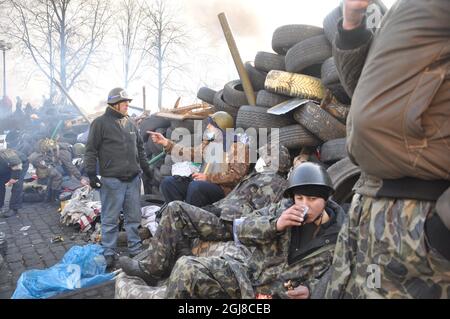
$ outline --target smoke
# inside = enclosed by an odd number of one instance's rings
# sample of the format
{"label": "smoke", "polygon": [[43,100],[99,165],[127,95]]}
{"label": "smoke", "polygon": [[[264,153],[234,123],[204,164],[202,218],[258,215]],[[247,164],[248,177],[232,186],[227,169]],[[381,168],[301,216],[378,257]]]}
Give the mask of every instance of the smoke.
{"label": "smoke", "polygon": [[196,25],[201,27],[203,32],[207,33],[212,42],[223,41],[223,33],[218,18],[219,13],[224,12],[231,28],[234,36],[242,38],[259,37],[263,31],[261,18],[257,15],[255,10],[253,10],[252,5],[257,5],[256,1],[229,0],[225,1],[210,0],[206,1],[202,0],[188,0],[185,6],[186,18]]}

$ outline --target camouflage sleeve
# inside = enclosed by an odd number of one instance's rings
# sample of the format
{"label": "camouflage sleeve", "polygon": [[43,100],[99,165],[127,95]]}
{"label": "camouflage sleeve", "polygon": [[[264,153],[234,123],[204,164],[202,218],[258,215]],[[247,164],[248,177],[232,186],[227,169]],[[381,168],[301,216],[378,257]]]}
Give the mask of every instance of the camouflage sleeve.
{"label": "camouflage sleeve", "polygon": [[58,156],[60,160],[62,165],[66,168],[69,174],[79,180],[81,179],[81,174],[77,167],[73,165],[72,160],[72,158],[69,152],[65,150],[60,150],[59,152],[59,156]]}
{"label": "camouflage sleeve", "polygon": [[202,144],[195,147],[185,147],[181,145],[175,143],[169,140],[168,145],[164,147],[164,151],[169,154],[175,159],[181,159],[187,161],[202,162],[202,155],[204,147],[209,143],[203,141]]}
{"label": "camouflage sleeve", "polygon": [[280,204],[273,204],[273,205],[265,207],[247,216],[236,228],[236,235],[241,243],[247,246],[254,246],[267,244],[273,241],[273,240],[278,234],[276,227],[276,223],[278,219],[278,215],[277,213],[280,208]]}
{"label": "camouflage sleeve", "polygon": [[248,172],[250,164],[249,165],[248,146],[241,143],[233,143],[230,148],[229,154],[227,154],[227,159],[229,163],[227,171],[222,173],[208,174],[207,176],[207,180],[212,183],[220,185],[234,185],[238,183]]}

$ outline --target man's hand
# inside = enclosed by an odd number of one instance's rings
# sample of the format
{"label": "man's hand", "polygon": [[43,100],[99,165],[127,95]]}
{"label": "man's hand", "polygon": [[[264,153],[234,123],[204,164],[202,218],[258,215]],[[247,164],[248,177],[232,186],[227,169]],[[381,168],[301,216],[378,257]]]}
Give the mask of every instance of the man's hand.
{"label": "man's hand", "polygon": [[101,188],[102,184],[100,180],[97,176],[93,176],[91,177],[90,178],[90,185],[93,189],[97,189]]}
{"label": "man's hand", "polygon": [[18,182],[19,181],[15,179],[11,179],[4,185],[7,187],[11,186]]}
{"label": "man's hand", "polygon": [[352,30],[360,26],[364,18],[365,13],[368,7],[372,1],[370,0],[344,0],[343,17],[343,30]]}
{"label": "man's hand", "polygon": [[202,173],[196,173],[192,174],[192,176],[193,180],[198,181],[207,181],[207,175]]}
{"label": "man's hand", "polygon": [[169,142],[167,138],[166,138],[161,134],[156,132],[148,131],[146,132],[149,134],[153,142],[156,144],[163,145],[161,146],[165,147],[167,146]]}
{"label": "man's hand", "polygon": [[310,295],[309,289],[305,286],[300,285],[292,290],[287,291],[287,294],[290,299],[308,299]]}
{"label": "man's hand", "polygon": [[304,221],[304,217],[305,207],[300,205],[294,205],[289,208],[283,212],[277,221],[276,226],[277,232],[281,232],[285,230],[290,227],[296,226],[300,226],[302,225]]}

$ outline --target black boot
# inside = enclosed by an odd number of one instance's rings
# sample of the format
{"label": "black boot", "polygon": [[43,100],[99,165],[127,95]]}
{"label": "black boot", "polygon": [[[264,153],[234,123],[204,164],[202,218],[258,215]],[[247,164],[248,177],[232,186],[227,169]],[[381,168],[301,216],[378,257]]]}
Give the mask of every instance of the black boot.
{"label": "black boot", "polygon": [[119,258],[119,263],[120,267],[127,275],[132,276],[138,277],[142,279],[150,286],[156,286],[159,278],[156,277],[146,272],[141,262],[138,261],[125,256],[123,256]]}

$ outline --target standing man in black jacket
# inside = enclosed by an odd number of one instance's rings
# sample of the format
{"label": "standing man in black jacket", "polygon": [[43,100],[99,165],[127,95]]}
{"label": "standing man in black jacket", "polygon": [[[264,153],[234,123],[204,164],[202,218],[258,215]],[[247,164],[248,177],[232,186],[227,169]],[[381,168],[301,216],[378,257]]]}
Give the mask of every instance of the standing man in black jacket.
{"label": "standing man in black jacket", "polygon": [[[109,92],[107,102],[108,106],[104,114],[93,121],[90,128],[88,140],[86,147],[85,160],[86,173],[89,177],[91,187],[100,189],[102,209],[101,217],[102,223],[102,243],[108,268],[112,267],[116,259],[115,252],[119,230],[118,223],[120,212],[123,211],[125,222],[125,229],[127,234],[129,254],[133,257],[142,251],[142,244],[138,232],[141,219],[140,204],[140,188],[141,184],[140,175],[141,169],[149,178],[151,173],[147,162],[142,140],[136,126],[129,118],[127,114],[130,99],[126,91],[121,88],[115,88]],[[97,162],[99,171],[100,179],[97,175]]]}

